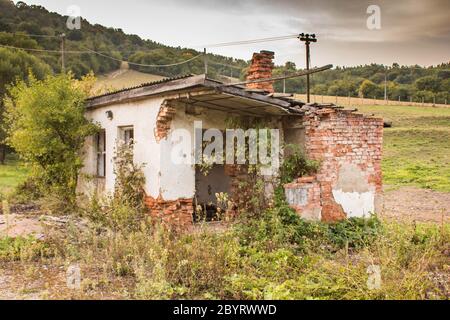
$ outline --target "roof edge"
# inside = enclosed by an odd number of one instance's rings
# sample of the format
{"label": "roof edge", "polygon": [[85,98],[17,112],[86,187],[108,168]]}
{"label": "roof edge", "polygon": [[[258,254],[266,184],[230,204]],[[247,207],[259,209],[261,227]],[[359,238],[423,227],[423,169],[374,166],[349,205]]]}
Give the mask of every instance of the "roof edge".
{"label": "roof edge", "polygon": [[169,78],[154,82],[146,83],[136,87],[128,88],[98,96],[88,98],[86,101],[86,107],[89,108],[99,107],[111,104],[128,101],[136,99],[141,99],[145,97],[159,94],[170,91],[180,90],[205,84],[206,77],[203,73],[202,75],[190,75],[174,78]]}

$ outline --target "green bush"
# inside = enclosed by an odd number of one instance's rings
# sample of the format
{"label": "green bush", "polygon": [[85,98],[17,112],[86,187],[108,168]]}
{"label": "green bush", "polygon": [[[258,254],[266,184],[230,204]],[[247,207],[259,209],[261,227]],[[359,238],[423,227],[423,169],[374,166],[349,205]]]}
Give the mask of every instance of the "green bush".
{"label": "green bush", "polygon": [[319,167],[319,162],[307,159],[302,152],[298,150],[298,146],[294,145],[288,145],[285,147],[285,151],[289,151],[292,153],[285,158],[282,165],[280,169],[280,173],[281,183],[284,184],[292,182],[296,178],[316,173]]}
{"label": "green bush", "polygon": [[93,77],[89,76],[80,81],[74,80],[71,74],[64,75],[50,76],[41,81],[30,75],[28,82],[22,81],[10,89],[6,100],[7,143],[16,150],[20,157],[32,165],[34,178],[39,182],[40,190],[46,194],[53,196],[57,195],[64,204],[64,208],[74,204],[79,172],[82,166],[81,150],[86,137],[96,132],[98,127],[84,117],[85,103],[93,83]]}
{"label": "green bush", "polygon": [[53,256],[53,251],[50,246],[46,243],[38,240],[30,236],[31,237],[20,237],[12,238],[10,237],[0,238],[0,261],[9,261],[24,260],[28,261]]}

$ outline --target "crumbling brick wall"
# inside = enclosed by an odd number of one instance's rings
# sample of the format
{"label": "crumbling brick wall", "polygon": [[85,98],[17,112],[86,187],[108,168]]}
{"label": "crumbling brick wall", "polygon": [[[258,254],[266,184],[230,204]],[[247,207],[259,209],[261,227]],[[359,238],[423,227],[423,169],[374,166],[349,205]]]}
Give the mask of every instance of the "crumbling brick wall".
{"label": "crumbling brick wall", "polygon": [[[301,179],[286,186],[287,190],[294,190],[305,195],[307,199],[297,205],[291,204],[302,216],[329,221],[335,221],[350,216],[366,216],[372,211],[378,211],[382,193],[382,173],[381,166],[383,131],[383,119],[368,117],[349,111],[332,108],[323,108],[304,116],[303,121],[305,133],[305,152],[308,158],[320,161],[321,165],[319,171],[315,176]],[[317,196],[317,190],[320,190],[320,196]]]}
{"label": "crumbling brick wall", "polygon": [[172,120],[176,113],[176,109],[172,106],[171,106],[169,101],[165,100],[161,106],[156,120],[156,125],[154,131],[156,141],[158,142],[167,137],[168,134],[170,129],[171,123]]}
{"label": "crumbling brick wall", "polygon": [[188,227],[192,225],[194,208],[193,205],[193,199],[164,200],[161,196],[155,199],[155,198],[148,196],[145,199],[145,203],[152,217],[169,225],[182,228]]}

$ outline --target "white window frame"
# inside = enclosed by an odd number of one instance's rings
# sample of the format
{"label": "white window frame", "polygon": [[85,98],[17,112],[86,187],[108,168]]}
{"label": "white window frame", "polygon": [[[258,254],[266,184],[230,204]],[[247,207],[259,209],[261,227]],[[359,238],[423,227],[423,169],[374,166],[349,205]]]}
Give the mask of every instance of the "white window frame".
{"label": "white window frame", "polygon": [[[134,138],[134,126],[123,126],[119,127],[119,136],[122,141],[129,144],[131,141],[131,144],[133,144]],[[132,132],[131,137],[127,137],[127,132],[131,132],[130,131]]]}
{"label": "white window frame", "polygon": [[[95,137],[96,149],[96,176],[99,178],[105,178],[106,176],[106,131],[107,130],[103,129],[101,131],[97,133]],[[103,162],[103,172],[100,172],[100,161]],[[103,147],[101,151],[100,147],[101,149],[101,138],[103,138]]]}

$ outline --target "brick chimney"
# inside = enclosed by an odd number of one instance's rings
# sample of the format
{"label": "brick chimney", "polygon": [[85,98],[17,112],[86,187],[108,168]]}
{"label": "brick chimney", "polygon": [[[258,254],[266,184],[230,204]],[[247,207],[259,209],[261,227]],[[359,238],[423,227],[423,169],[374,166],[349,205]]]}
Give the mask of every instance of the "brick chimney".
{"label": "brick chimney", "polygon": [[[274,52],[264,50],[259,53],[254,53],[252,59],[252,63],[248,71],[247,77],[247,81],[252,80],[272,78],[272,71],[274,67],[273,58],[274,60]],[[252,89],[261,89],[273,93],[274,91],[273,82],[262,82],[260,83],[251,83],[246,85],[247,88]]]}

